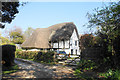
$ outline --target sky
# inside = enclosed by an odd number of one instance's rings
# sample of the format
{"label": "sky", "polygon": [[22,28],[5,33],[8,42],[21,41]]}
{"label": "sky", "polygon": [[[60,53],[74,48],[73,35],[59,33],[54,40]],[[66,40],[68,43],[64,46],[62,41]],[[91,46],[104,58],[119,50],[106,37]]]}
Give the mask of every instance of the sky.
{"label": "sky", "polygon": [[[13,28],[15,26],[22,28],[23,32],[24,31],[29,27],[31,27],[35,29],[38,28],[46,28],[52,25],[65,22],[73,22],[76,26],[80,35],[81,34],[90,33],[89,28],[85,27],[82,26],[88,22],[88,20],[87,15],[86,17],[87,12],[91,13],[95,12],[93,10],[98,7],[102,7],[104,4],[108,4],[108,2],[103,2],[105,3],[101,2],[28,2],[27,4],[19,8],[19,13],[15,15],[17,16],[15,18],[10,24],[6,24],[4,29],[1,30],[1,31],[5,36],[4,31],[5,31],[9,30]],[[91,31],[95,31],[97,29],[95,29]]]}

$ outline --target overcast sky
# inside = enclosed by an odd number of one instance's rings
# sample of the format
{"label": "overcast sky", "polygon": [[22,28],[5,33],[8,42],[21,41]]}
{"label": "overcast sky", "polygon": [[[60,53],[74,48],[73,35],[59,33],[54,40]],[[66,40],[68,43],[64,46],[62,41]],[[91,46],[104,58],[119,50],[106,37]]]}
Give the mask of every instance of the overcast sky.
{"label": "overcast sky", "polygon": [[92,13],[94,9],[98,7],[102,7],[104,4],[108,4],[108,2],[102,3],[104,2],[29,2],[24,6],[19,8],[19,12],[16,16],[15,19],[10,23],[12,24],[6,24],[5,30],[4,28],[2,31],[7,30],[14,27],[15,26],[21,27],[23,30],[24,31],[29,27],[33,27],[34,29],[39,28],[45,28],[55,24],[66,22],[73,22],[77,27],[79,34],[83,34],[89,32],[89,29],[85,27],[82,26],[86,23],[87,23],[88,20],[86,16],[87,12],[88,12]]}

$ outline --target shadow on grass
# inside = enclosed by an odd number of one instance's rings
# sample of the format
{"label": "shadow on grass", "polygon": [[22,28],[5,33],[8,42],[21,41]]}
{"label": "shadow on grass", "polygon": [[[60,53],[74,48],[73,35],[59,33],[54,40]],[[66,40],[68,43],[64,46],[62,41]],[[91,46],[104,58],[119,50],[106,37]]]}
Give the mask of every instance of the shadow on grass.
{"label": "shadow on grass", "polygon": [[6,74],[12,73],[18,71],[19,69],[18,65],[16,64],[12,65],[14,66],[8,67],[3,66],[2,69],[2,73],[3,75]]}

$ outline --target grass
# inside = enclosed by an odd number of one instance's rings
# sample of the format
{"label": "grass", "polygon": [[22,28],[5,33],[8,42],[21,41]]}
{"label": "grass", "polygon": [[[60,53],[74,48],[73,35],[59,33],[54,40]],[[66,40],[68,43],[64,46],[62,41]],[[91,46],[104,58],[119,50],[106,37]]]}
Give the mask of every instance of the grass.
{"label": "grass", "polygon": [[3,71],[3,74],[8,74],[18,71],[16,70],[12,70],[8,71]]}
{"label": "grass", "polygon": [[8,74],[18,71],[19,69],[18,65],[15,65],[11,67],[4,67],[4,71],[2,71],[2,74]]}

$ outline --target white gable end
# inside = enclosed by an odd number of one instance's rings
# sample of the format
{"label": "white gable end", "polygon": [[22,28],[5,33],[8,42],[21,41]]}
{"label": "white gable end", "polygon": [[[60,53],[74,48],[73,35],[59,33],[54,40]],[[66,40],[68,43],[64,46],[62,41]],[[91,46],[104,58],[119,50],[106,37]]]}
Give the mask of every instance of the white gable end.
{"label": "white gable end", "polygon": [[70,39],[70,51],[71,49],[70,53],[72,54],[75,54],[80,55],[79,42],[79,38],[78,38],[76,30],[74,29],[73,33]]}
{"label": "white gable end", "polygon": [[70,39],[73,40],[79,40],[75,29],[74,29],[73,33]]}

